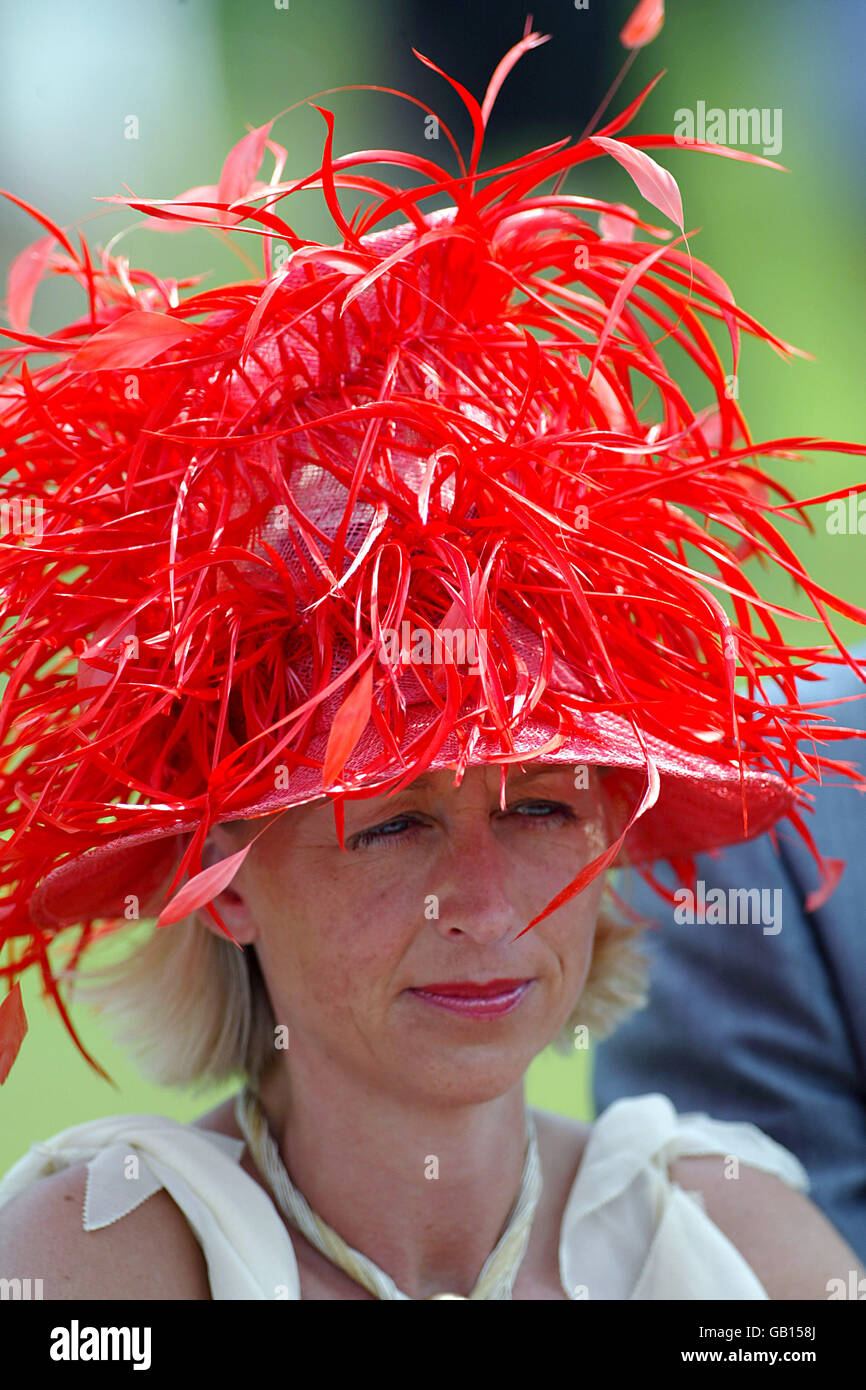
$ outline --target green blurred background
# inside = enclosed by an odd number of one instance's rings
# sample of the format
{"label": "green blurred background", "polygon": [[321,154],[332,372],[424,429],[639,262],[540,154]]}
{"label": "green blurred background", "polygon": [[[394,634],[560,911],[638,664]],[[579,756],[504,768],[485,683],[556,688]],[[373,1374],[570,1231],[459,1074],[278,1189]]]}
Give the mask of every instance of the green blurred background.
{"label": "green blurred background", "polygon": [[[413,45],[480,98],[499,57],[522,36],[527,10],[514,3],[414,3],[410,0],[276,0],[69,0],[61,7],[43,0],[0,0],[4,49],[0,183],[67,226],[83,220],[89,242],[103,244],[135,218],[93,202],[93,196],[126,192],[166,198],[194,185],[217,182],[224,154],[247,130],[306,97],[346,83],[369,83],[408,91],[433,105],[468,151],[472,136],[465,111],[447,83],[412,57]],[[639,53],[610,109],[619,111],[662,67],[668,70],[629,133],[673,131],[678,107],[781,108],[785,173],[680,149],[658,153],[680,184],[694,252],[724,276],[742,307],[817,360],[785,362],[765,347],[746,341],[739,371],[739,403],[756,438],[811,433],[852,440],[864,439],[863,338],[864,112],[859,64],[866,36],[866,9],[859,0],[837,0],[819,10],[807,0],[730,0],[724,5],[670,0],[665,28],[654,44]],[[72,1011],[82,1039],[118,1084],[115,1090],[90,1070],[32,980],[23,987],[30,1030],[0,1098],[0,1174],[36,1139],[107,1113],[153,1111],[189,1120],[219,1102],[234,1086],[192,1094],[146,1084],[83,1007]],[[625,57],[617,38],[633,0],[592,0],[586,9],[560,0],[532,6],[532,26],[553,39],[522,59],[499,95],[482,165],[583,130]],[[347,92],[318,99],[336,114],[335,153],[392,145],[427,155],[423,111],[386,94]],[[173,276],[210,271],[209,284],[248,274],[229,246],[203,231],[174,236],[134,229],[121,245],[133,262]],[[828,534],[822,506],[813,509],[814,534],[789,526],[786,532],[811,574],[855,603],[866,599],[866,537]],[[535,1060],[527,1081],[529,1102],[582,1118],[592,1117],[588,1053],[564,1059],[550,1052]],[[799,496],[816,495],[861,481],[862,462],[838,454],[772,467]],[[284,178],[306,173],[319,163],[325,126],[319,113],[303,105],[278,121],[272,135],[289,150]],[[570,175],[565,190],[631,203],[655,223],[664,219],[642,203],[626,173],[607,159]],[[49,286],[38,293],[31,322],[46,332],[82,308],[74,286]],[[0,207],[0,262],[4,266],[42,231],[6,201]],[[309,192],[291,220],[302,235],[336,240],[319,194]],[[783,576],[773,575],[764,592],[789,604],[795,595]],[[848,641],[864,634],[842,619],[838,630]],[[449,157],[442,139],[433,157]]]}

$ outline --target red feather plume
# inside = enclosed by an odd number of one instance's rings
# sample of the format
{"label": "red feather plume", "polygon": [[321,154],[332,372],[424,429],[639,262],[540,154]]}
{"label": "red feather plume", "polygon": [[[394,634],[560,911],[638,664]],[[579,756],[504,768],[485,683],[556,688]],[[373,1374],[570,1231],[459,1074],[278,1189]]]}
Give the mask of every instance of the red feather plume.
{"label": "red feather plume", "polygon": [[[530,33],[501,60],[482,103],[445,75],[467,105],[474,134],[468,160],[440,121],[458,170],[397,149],[334,156],[331,112],[319,169],[282,182],[283,149],[270,139],[271,122],[247,133],[227,158],[220,180],[171,200],[115,199],[167,229],[216,224],[262,243],[262,277],[202,292],[81,244],[9,193],[41,225],[40,239],[12,265],[0,394],[5,502],[41,508],[43,534],[7,536],[0,547],[2,701],[0,973],[10,984],[33,966],[67,1018],[49,957],[52,930],[34,926],[28,904],[48,869],[118,836],[200,819],[171,887],[202,871],[201,852],[210,825],[273,788],[276,766],[303,767],[317,709],[337,702],[323,771],[336,780],[370,720],[396,750],[407,725],[396,670],[378,655],[381,631],[409,622],[436,631],[457,610],[471,629],[490,629],[495,655],[474,675],[446,664],[429,686],[439,716],[413,755],[406,781],[428,764],[463,710],[507,733],[530,711],[557,722],[562,709],[549,684],[554,655],[582,680],[592,707],[626,717],[642,741],[653,736],[743,770],[771,768],[805,808],[809,782],[834,765],[814,752],[814,740],[844,735],[799,700],[795,679],[823,660],[855,665],[829,625],[832,611],[864,622],[866,613],[811,580],[778,528],[787,517],[806,524],[805,508],[760,468],[760,460],[820,450],[866,455],[866,446],[801,436],[756,443],[734,398],[716,339],[726,330],[735,368],[741,333],[756,336],[785,357],[795,351],[739,307],[721,277],[688,254],[679,188],[647,151],[677,146],[674,135],[621,136],[654,83],[594,137],[556,142],[481,171],[484,133],[497,92],[515,62],[545,37]],[[675,242],[628,207],[541,187],[605,153],[624,165],[642,195],[682,231]],[[820,632],[797,647],[782,640],[778,607],[759,596],[742,566],[749,555],[782,567],[801,589]],[[75,279],[86,299],[82,317],[46,336],[26,331],[30,300],[44,274]],[[298,236],[291,223],[294,194],[320,189],[340,241],[328,247]],[[305,469],[322,469],[345,514],[334,534],[323,527],[314,499],[298,500]],[[501,618],[505,612],[544,637],[544,662],[533,684]],[[0,1072],[21,1041],[24,1014],[14,993],[1,1011]],[[662,4],[641,4],[622,38],[631,47],[648,42],[661,26]],[[694,400],[667,370],[665,343],[683,350],[703,379]],[[190,884],[163,921],[213,888],[217,875]],[[289,246],[289,261],[270,274],[274,240]],[[692,148],[766,164],[762,158],[711,145]],[[641,810],[658,795],[651,760]],[[339,194],[359,194],[357,212],[347,220]],[[276,163],[269,183],[257,178],[267,149]],[[406,231],[366,242],[398,217]],[[770,679],[782,693],[772,705],[760,683]],[[94,937],[83,923],[76,960]]]}

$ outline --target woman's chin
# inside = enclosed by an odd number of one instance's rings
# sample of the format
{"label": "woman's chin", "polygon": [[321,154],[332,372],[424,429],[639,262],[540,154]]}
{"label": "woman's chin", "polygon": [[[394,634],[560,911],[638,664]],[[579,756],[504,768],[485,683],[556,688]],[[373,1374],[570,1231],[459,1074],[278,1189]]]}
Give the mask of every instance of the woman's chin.
{"label": "woman's chin", "polygon": [[432,1061],[429,1066],[407,1075],[404,1067],[398,1082],[400,1093],[433,1108],[482,1104],[497,1099],[523,1083],[528,1065],[533,1059],[522,1053],[518,1057],[513,1049],[508,1056],[463,1058],[458,1060],[442,1058]]}
{"label": "woman's chin", "polygon": [[409,1035],[404,1034],[395,1050],[396,1068],[399,1072],[401,1084],[416,1092],[420,1089],[428,1100],[470,1104],[494,1099],[521,1082],[533,1060],[551,1042],[550,1029],[513,1023],[507,1028],[503,1021],[494,1029],[459,1030],[445,1026],[435,1030],[426,1030],[423,1038],[415,1028]]}

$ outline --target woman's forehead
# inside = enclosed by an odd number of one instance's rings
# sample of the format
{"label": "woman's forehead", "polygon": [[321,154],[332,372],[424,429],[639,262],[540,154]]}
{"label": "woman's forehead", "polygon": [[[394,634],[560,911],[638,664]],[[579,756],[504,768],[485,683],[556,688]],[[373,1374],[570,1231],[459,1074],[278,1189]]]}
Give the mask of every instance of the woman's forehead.
{"label": "woman's forehead", "polygon": [[[426,771],[398,791],[384,792],[367,796],[347,795],[346,806],[391,804],[404,798],[422,795],[454,797],[466,796],[481,789],[498,796],[501,786],[503,767],[499,764],[471,765],[464,773],[459,785],[455,785],[454,767]],[[505,785],[507,794],[518,790],[565,786],[580,790],[593,788],[602,769],[581,764],[546,762],[540,760],[527,763],[506,765]],[[322,798],[315,805],[321,807],[331,804],[328,798]]]}

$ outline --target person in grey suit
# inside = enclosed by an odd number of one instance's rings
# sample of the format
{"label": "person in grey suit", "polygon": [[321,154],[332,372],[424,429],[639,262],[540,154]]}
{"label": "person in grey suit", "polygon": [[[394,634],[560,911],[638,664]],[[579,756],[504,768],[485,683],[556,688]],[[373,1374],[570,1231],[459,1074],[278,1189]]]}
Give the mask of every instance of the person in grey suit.
{"label": "person in grey suit", "polygon": [[[679,890],[676,905],[667,904],[634,873],[620,887],[628,903],[658,926],[645,932],[641,947],[651,960],[649,1003],[595,1049],[594,1096],[599,1112],[620,1097],[659,1090],[670,1096],[678,1110],[704,1110],[719,1118],[752,1121],[797,1155],[811,1176],[811,1197],[860,1255],[866,1256],[866,804],[866,799],[841,778],[815,791],[814,814],[806,817],[817,846],[827,856],[847,861],[842,879],[828,900],[813,912],[805,910],[806,896],[816,885],[816,866],[803,845],[781,826],[778,856],[767,835],[698,861],[695,899]],[[700,911],[701,902],[732,903],[731,889],[770,889],[760,921],[741,913]],[[863,686],[849,669],[830,667],[813,700],[863,694]],[[866,701],[858,698],[827,712],[842,726],[866,729]],[[863,740],[852,738],[832,745],[832,756],[863,768],[866,752]],[[675,876],[659,869],[659,881],[676,890]]]}

